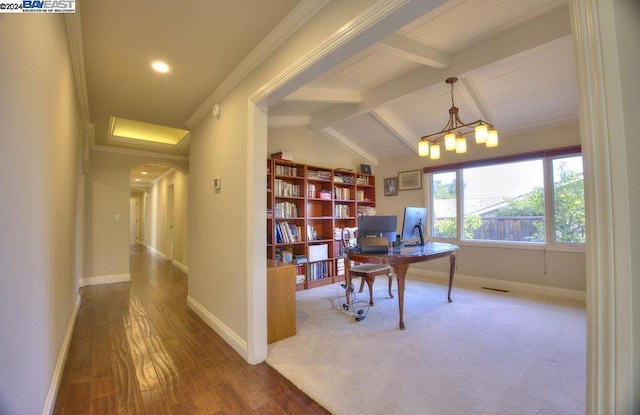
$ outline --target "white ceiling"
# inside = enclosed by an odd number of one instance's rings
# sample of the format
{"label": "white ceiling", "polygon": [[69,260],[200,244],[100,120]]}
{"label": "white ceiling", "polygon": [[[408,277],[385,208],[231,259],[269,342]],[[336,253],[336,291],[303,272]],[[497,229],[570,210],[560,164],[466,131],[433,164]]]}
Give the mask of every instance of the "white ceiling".
{"label": "white ceiling", "polygon": [[[493,123],[503,137],[537,128],[576,122],[578,115],[577,85],[567,0],[451,0],[334,68],[269,108],[270,126],[309,124],[312,130],[320,132],[354,150],[374,164],[383,159],[415,153],[420,136],[443,129],[451,103],[449,86],[443,82],[448,76],[458,76],[454,92],[462,121],[469,122],[481,118]],[[79,4],[90,122],[95,125],[95,145],[135,148],[126,144],[107,141],[110,116],[177,128],[185,128],[216,89],[242,65],[243,61],[282,20],[304,8],[311,10],[325,4],[323,0],[198,0],[145,2],[84,0]],[[168,76],[151,73],[149,66],[152,59],[165,59],[174,69]],[[180,156],[188,156],[188,147],[168,152]]]}

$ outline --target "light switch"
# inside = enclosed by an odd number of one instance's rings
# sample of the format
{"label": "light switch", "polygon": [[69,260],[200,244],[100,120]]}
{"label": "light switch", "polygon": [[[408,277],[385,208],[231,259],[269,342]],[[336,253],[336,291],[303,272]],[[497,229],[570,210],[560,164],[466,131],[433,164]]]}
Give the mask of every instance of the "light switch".
{"label": "light switch", "polygon": [[213,186],[214,190],[220,190],[221,188],[221,178],[219,177],[215,177],[213,180]]}
{"label": "light switch", "polygon": [[114,216],[114,220],[115,222],[119,222],[120,220],[120,216],[119,214],[115,214]]}

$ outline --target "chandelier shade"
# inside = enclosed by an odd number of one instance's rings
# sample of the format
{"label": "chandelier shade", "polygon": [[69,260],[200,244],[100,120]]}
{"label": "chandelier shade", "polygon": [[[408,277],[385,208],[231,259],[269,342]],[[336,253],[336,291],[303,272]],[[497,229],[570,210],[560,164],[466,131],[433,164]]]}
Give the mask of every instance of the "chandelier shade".
{"label": "chandelier shade", "polygon": [[[496,147],[498,144],[498,134],[493,125],[481,119],[468,123],[464,123],[459,116],[459,110],[455,105],[453,92],[454,84],[459,79],[455,77],[449,77],[445,82],[451,85],[451,107],[449,110],[449,120],[443,129],[435,133],[424,135],[420,140],[418,145],[419,149],[419,155],[423,157],[429,156],[432,160],[440,158],[440,148],[439,143],[444,140],[444,147],[446,151],[454,151],[459,154],[467,152],[467,144],[465,135],[474,133],[476,144],[485,144],[486,147]],[[434,146],[437,146],[437,152],[434,152]]]}

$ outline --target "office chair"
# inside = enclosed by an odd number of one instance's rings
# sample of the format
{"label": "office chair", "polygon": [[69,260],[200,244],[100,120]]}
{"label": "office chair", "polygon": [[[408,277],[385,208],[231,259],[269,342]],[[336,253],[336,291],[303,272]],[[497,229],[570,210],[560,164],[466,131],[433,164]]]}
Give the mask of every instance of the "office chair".
{"label": "office chair", "polygon": [[[359,289],[359,293],[363,292],[365,281],[367,284],[369,289],[370,299],[370,305],[374,306],[373,295],[373,285],[376,276],[384,275],[388,275],[388,290],[390,298],[394,298],[392,292],[392,283],[393,275],[391,267],[389,265],[381,264],[358,264],[350,266],[348,258],[345,255],[344,259],[345,263],[345,270],[348,270],[350,281],[360,276],[361,280]],[[348,229],[344,228],[342,235],[342,243],[345,250],[351,248],[355,239],[355,233],[358,230],[354,228]]]}

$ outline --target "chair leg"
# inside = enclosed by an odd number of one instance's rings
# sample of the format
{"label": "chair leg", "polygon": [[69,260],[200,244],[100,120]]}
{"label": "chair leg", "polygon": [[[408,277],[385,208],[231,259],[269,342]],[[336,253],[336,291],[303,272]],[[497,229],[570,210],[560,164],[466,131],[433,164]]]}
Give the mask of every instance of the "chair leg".
{"label": "chair leg", "polygon": [[392,293],[392,287],[393,275],[394,274],[390,273],[388,275],[388,286],[389,296],[390,298],[394,298],[393,294]]}
{"label": "chair leg", "polygon": [[362,278],[361,276],[361,281],[359,291],[359,293],[362,293],[364,288],[365,279],[364,275]]}
{"label": "chair leg", "polygon": [[367,277],[363,277],[363,280],[366,280],[369,290],[370,298],[370,305],[372,306],[374,305],[373,296],[373,284],[375,280],[375,276],[369,276]]}

